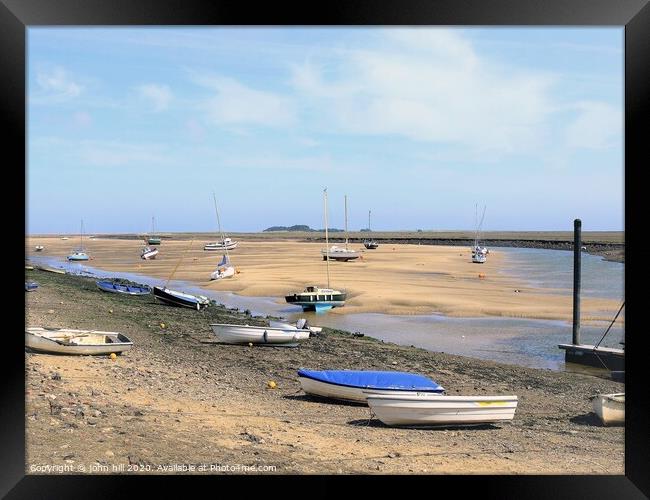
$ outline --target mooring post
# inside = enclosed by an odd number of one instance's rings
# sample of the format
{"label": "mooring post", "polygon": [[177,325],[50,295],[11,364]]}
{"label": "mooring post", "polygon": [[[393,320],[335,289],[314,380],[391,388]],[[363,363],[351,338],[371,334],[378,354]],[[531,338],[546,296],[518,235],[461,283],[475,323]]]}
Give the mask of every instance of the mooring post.
{"label": "mooring post", "polygon": [[581,219],[574,219],[574,272],[573,295],[573,345],[580,345],[580,298],[581,276],[581,250],[582,246],[581,239]]}

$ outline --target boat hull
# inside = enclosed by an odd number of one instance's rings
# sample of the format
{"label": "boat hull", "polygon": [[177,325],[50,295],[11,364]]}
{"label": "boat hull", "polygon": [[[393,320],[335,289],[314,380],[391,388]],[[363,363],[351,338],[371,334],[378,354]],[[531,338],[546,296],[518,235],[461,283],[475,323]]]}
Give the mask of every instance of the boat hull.
{"label": "boat hull", "polygon": [[298,346],[300,341],[308,339],[310,335],[310,330],[287,329],[262,326],[257,326],[226,324],[210,324],[217,341],[229,344],[260,344],[293,347]]}
{"label": "boat hull", "polygon": [[38,284],[35,282],[25,282],[25,291],[33,291],[37,289],[38,288]]}
{"label": "boat hull", "polygon": [[147,244],[152,245],[160,245],[161,243],[161,239],[159,238],[149,238],[148,237]]}
{"label": "boat hull", "polygon": [[207,244],[204,246],[204,250],[207,251],[217,251],[232,250],[236,248],[238,244],[238,242],[233,242],[233,243],[225,245],[213,244]]}
{"label": "boat hull", "polygon": [[84,254],[73,254],[68,256],[67,255],[67,260],[70,261],[85,261],[89,260],[89,259],[88,255]]}
{"label": "boat hull", "polygon": [[375,389],[345,386],[323,382],[306,377],[299,377],[297,377],[304,392],[311,395],[329,399],[341,400],[350,402],[367,403],[368,396],[373,395],[418,395],[420,391],[397,390],[385,389]]}
{"label": "boat hull", "polygon": [[149,295],[151,292],[151,288],[147,286],[126,285],[112,282],[104,281],[97,281],[96,284],[100,290],[111,293],[118,293],[130,295]]}
{"label": "boat hull", "polygon": [[330,309],[336,307],[340,307],[344,306],[347,293],[335,293],[331,294],[323,293],[303,293],[284,296],[287,303],[301,306],[306,311],[317,311],[317,312]]}
{"label": "boat hull", "polygon": [[200,310],[208,306],[211,303],[207,297],[192,295],[161,287],[153,287],[154,300],[155,299],[159,300],[168,305],[179,306]]}
{"label": "boat hull", "polygon": [[458,396],[436,395],[427,394],[411,396],[391,395],[368,395],[367,402],[371,409],[380,421],[387,425],[403,426],[425,426],[447,424],[476,424],[508,421],[513,420],[518,401],[517,396]]}
{"label": "boat hull", "polygon": [[25,337],[25,347],[33,351],[44,353],[78,355],[102,355],[114,353],[119,354],[132,348],[133,344],[125,335],[115,332],[63,329],[50,330],[38,327],[26,328]]}
{"label": "boat hull", "polygon": [[155,259],[158,253],[158,249],[153,249],[151,250],[142,252],[141,254],[141,258],[145,260],[150,260]]}
{"label": "boat hull", "polygon": [[604,425],[622,425],[625,421],[625,393],[617,393],[615,394],[601,394],[593,398],[593,409]]}
{"label": "boat hull", "polygon": [[367,249],[377,249],[379,245],[375,242],[364,242],[364,247]]}
{"label": "boat hull", "polygon": [[224,268],[223,267],[216,270],[212,273],[211,274],[211,280],[217,280],[231,277],[235,275],[235,269],[233,266],[229,266]]}

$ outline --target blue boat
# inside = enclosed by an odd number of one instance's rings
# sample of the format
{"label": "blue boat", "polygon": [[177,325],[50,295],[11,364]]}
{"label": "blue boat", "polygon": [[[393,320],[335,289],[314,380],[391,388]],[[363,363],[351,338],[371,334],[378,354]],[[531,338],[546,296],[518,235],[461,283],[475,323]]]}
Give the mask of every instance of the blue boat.
{"label": "blue boat", "polygon": [[357,402],[366,402],[368,395],[373,394],[404,395],[408,394],[413,395],[420,393],[444,394],[444,388],[432,380],[422,375],[404,372],[380,371],[332,370],[318,371],[299,369],[298,374],[299,382],[306,393],[322,397]]}
{"label": "blue boat", "polygon": [[25,282],[25,291],[32,291],[37,289],[38,288],[38,284],[35,282]]}
{"label": "blue boat", "polygon": [[151,289],[149,286],[145,285],[124,284],[106,280],[101,280],[96,282],[97,285],[100,290],[113,293],[121,293],[131,295],[147,295],[151,293]]}

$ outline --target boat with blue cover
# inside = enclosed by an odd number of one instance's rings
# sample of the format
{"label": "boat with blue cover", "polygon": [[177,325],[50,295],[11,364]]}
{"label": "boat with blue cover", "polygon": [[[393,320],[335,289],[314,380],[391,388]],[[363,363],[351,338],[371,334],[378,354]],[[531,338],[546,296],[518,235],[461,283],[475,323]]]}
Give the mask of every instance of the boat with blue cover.
{"label": "boat with blue cover", "polygon": [[27,282],[26,280],[25,285],[25,291],[32,291],[37,289],[38,288],[38,284],[35,282]]}
{"label": "boat with blue cover", "polygon": [[131,295],[148,295],[151,293],[151,289],[148,285],[127,284],[105,280],[100,280],[95,282],[100,290],[113,293],[119,293]]}
{"label": "boat with blue cover", "polygon": [[444,394],[444,388],[432,380],[422,375],[407,372],[385,371],[328,370],[319,371],[300,369],[298,373],[298,378],[302,388],[307,394],[340,400],[359,402],[367,402],[367,397],[372,394],[379,395],[413,395],[425,393],[432,394]]}

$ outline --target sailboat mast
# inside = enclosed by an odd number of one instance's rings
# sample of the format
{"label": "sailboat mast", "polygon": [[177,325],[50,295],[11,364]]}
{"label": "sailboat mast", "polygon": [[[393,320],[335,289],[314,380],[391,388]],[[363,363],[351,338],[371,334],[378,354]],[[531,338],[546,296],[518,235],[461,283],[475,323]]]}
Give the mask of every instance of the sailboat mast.
{"label": "sailboat mast", "polygon": [[217,217],[219,234],[221,235],[221,239],[228,259],[229,261],[229,257],[226,243],[225,242],[225,236],[221,228],[220,219],[217,205],[215,193],[213,191],[213,197],[216,214]]}
{"label": "sailboat mast", "polygon": [[345,228],[346,238],[345,242],[346,250],[348,249],[348,234],[347,215],[347,195],[344,195],[345,211]]}
{"label": "sailboat mast", "polygon": [[330,283],[329,260],[329,254],[328,231],[328,226],[327,203],[327,187],[324,190],[324,205],[325,227],[326,249],[326,257],[327,279],[327,288],[330,288]]}
{"label": "sailboat mast", "polygon": [[368,221],[369,219],[368,226],[368,231],[370,231],[370,218],[371,210],[369,210]]}
{"label": "sailboat mast", "polygon": [[80,251],[83,251],[83,219],[81,219],[80,239]]}
{"label": "sailboat mast", "polygon": [[152,237],[155,236],[155,218],[156,217],[152,216]]}

